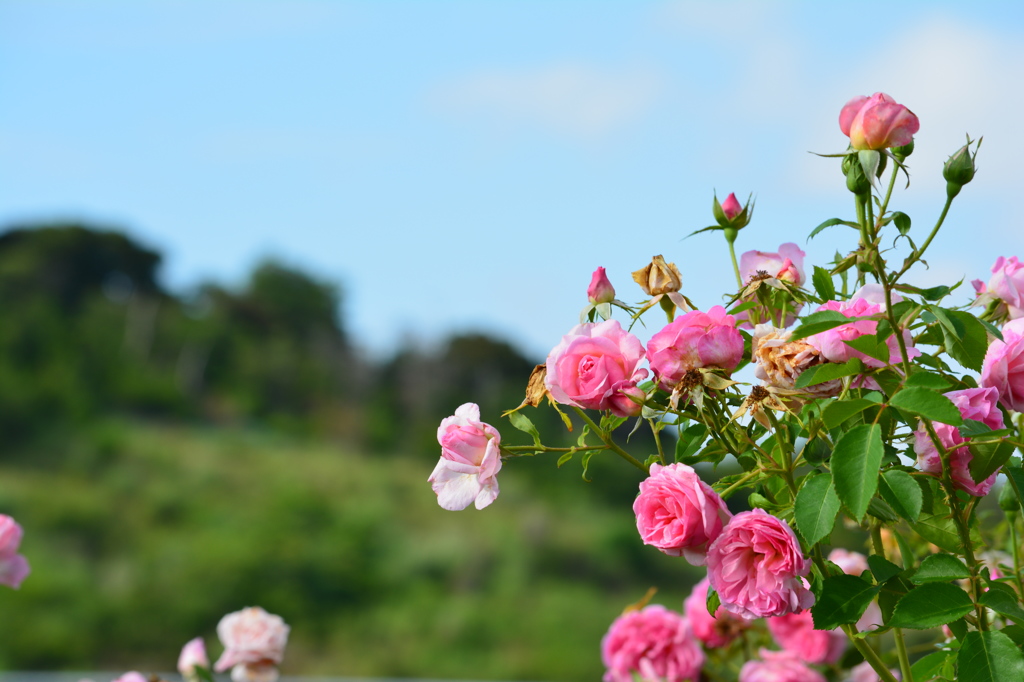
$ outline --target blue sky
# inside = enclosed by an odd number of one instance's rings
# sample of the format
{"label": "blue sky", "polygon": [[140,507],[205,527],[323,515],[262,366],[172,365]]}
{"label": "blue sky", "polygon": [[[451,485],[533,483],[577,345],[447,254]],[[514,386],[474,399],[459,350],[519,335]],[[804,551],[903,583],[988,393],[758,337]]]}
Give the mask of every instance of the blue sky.
{"label": "blue sky", "polygon": [[1016,4],[899,3],[695,2],[22,2],[3,0],[0,14],[0,225],[74,218],[120,228],[165,253],[164,281],[182,291],[206,278],[238,283],[260,258],[276,257],[343,284],[347,325],[368,352],[382,355],[410,336],[429,343],[452,331],[485,330],[506,337],[531,355],[542,357],[576,321],[593,268],[604,265],[624,300],[643,298],[628,274],[661,253],[683,270],[684,292],[705,309],[734,287],[724,242],[716,235],[680,238],[710,223],[711,193],[757,194],[755,220],[738,241],[738,250],[774,250],[783,241],[796,241],[818,263],[852,244],[838,231],[805,244],[807,232],[827,217],[850,217],[853,205],[834,160],[808,155],[846,148],[836,117],[852,96],[885,90],[922,119],[910,190],[898,192],[893,206],[912,215],[915,234],[927,233],[944,200],[941,165],[969,133],[984,136],[977,180],[963,191],[930,255],[931,271],[911,271],[917,283],[983,278],[997,255],[1024,255],[1018,199],[1023,180],[1024,10]]}

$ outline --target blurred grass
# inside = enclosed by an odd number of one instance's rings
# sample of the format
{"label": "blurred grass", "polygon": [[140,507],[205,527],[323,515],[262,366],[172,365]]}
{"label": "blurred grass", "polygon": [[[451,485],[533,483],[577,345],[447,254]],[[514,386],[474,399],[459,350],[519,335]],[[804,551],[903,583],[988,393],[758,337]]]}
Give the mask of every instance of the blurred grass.
{"label": "blurred grass", "polygon": [[[26,529],[22,548],[34,570],[20,591],[0,590],[0,667],[8,669],[113,669],[168,670],[186,640],[202,634],[216,656],[215,626],[222,614],[255,604],[282,616],[293,628],[283,671],[287,674],[541,680],[594,680],[602,673],[598,643],[613,618],[654,584],[662,588],[655,600],[677,609],[699,571],[640,544],[629,504],[610,505],[597,489],[580,481],[578,464],[556,469],[553,462],[519,460],[506,463],[500,477],[502,494],[489,509],[449,512],[439,508],[426,480],[436,460],[420,456],[365,454],[318,440],[252,430],[175,426],[120,419],[102,419],[72,437],[57,434],[5,459],[0,468],[0,509],[18,519]],[[629,478],[618,462],[595,462],[594,477]],[[567,479],[538,486],[537,477]]]}

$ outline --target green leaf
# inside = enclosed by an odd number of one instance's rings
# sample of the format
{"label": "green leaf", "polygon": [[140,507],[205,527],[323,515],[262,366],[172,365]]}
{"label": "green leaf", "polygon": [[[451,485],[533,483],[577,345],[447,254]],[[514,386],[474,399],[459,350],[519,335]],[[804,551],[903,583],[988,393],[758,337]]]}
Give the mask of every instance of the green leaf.
{"label": "green leaf", "polygon": [[1014,462],[1004,464],[1003,471],[1007,476],[1009,481],[1017,495],[1018,499],[1024,508],[1024,469]]}
{"label": "green leaf", "polygon": [[963,423],[962,415],[959,410],[950,399],[932,390],[921,387],[908,387],[898,392],[889,401],[890,406],[942,423],[957,426]]}
{"label": "green leaf", "polygon": [[825,269],[819,266],[814,266],[814,271],[812,277],[812,283],[815,290],[822,299],[826,301],[835,299],[835,290],[831,274]]}
{"label": "green leaf", "polygon": [[1010,592],[999,589],[990,589],[983,593],[981,598],[980,603],[998,613],[1019,623],[1024,623],[1024,610],[1015,596]]}
{"label": "green leaf", "polygon": [[563,454],[559,457],[556,464],[557,468],[561,468],[563,464],[571,460],[574,455],[576,451],[570,451]]}
{"label": "green leaf", "polygon": [[946,651],[936,651],[923,657],[914,663],[911,669],[912,680],[933,680],[939,673],[953,653]]}
{"label": "green leaf", "polygon": [[946,582],[970,577],[970,572],[962,562],[952,555],[939,553],[930,555],[923,559],[919,568],[910,578],[911,582],[918,585],[935,582]]}
{"label": "green leaf", "polygon": [[1013,642],[1019,646],[1024,646],[1024,626],[1018,624],[1014,624],[1001,629],[1000,631],[1007,635]]}
{"label": "green leaf", "polygon": [[870,500],[876,491],[880,467],[884,451],[881,436],[881,427],[876,424],[872,425],[862,424],[844,433],[836,443],[831,461],[835,489],[839,498],[858,522],[862,520]]}
{"label": "green leaf", "polygon": [[881,584],[886,582],[895,576],[901,573],[904,569],[889,561],[879,555],[872,554],[867,557],[869,567],[877,583]]}
{"label": "green leaf", "polygon": [[879,483],[879,493],[890,505],[896,513],[911,522],[917,521],[922,507],[922,492],[920,486],[910,474],[897,469],[891,469],[884,472]]}
{"label": "green leaf", "polygon": [[537,447],[542,447],[540,435],[536,427],[530,419],[520,412],[511,412],[508,416],[513,427],[532,436],[534,443]]}
{"label": "green leaf", "polygon": [[988,443],[972,443],[968,448],[972,456],[969,466],[969,471],[972,479],[977,483],[984,481],[1008,461],[1014,452],[1014,446],[1005,441]]}
{"label": "green leaf", "polygon": [[949,380],[940,374],[926,371],[918,371],[911,374],[905,382],[905,386],[910,387],[921,387],[941,391],[949,390],[951,384]]}
{"label": "green leaf", "polygon": [[861,374],[865,370],[859,358],[852,358],[843,364],[831,363],[826,363],[810,367],[799,375],[795,383],[795,388],[802,388],[826,382],[834,379]]}
{"label": "green leaf", "polygon": [[825,221],[812,230],[808,237],[809,240],[828,227],[842,224],[851,227],[860,229],[857,224],[837,218],[833,218]]}
{"label": "green leaf", "polygon": [[874,335],[866,334],[859,337],[843,342],[848,346],[868,356],[885,363],[889,363],[890,351],[884,340],[879,340]]}
{"label": "green leaf", "polygon": [[595,455],[597,451],[593,450],[589,450],[583,454],[581,459],[582,469],[582,476],[583,480],[589,483],[592,480],[587,477],[590,459]]}
{"label": "green leaf", "polygon": [[892,221],[896,226],[901,235],[907,235],[911,227],[911,217],[904,213],[897,211],[892,214]]}
{"label": "green leaf", "polygon": [[716,590],[712,587],[708,585],[706,603],[706,607],[708,614],[714,617],[718,610],[721,604],[720,598]]}
{"label": "green leaf", "polygon": [[944,343],[948,354],[955,360],[965,367],[979,372],[989,343],[985,327],[971,314],[960,311],[944,309],[934,305],[929,305],[928,309],[935,315],[942,327]]}
{"label": "green leaf", "polygon": [[796,327],[790,337],[790,340],[793,341],[838,327],[851,322],[854,318],[850,318],[837,311],[833,311],[828,310],[814,313],[808,316],[802,320],[800,326]]}
{"label": "green leaf", "polygon": [[955,524],[950,515],[947,507],[946,512],[937,514],[931,513],[923,513],[916,522],[912,524],[914,530],[926,540],[947,551],[958,554],[963,553],[963,547]]}
{"label": "green leaf", "polygon": [[700,449],[706,439],[708,431],[706,426],[701,423],[695,423],[681,432],[677,441],[675,449],[675,462],[681,462],[687,465],[696,463],[700,459],[693,457]]}
{"label": "green leaf", "polygon": [[824,578],[822,592],[811,609],[815,630],[831,630],[843,624],[856,623],[879,591],[878,587],[858,577],[844,574]]}
{"label": "green leaf", "polygon": [[997,631],[969,632],[963,640],[957,658],[958,682],[1006,682],[1024,679],[1024,655],[1008,636]]}
{"label": "green leaf", "polygon": [[922,585],[911,591],[898,602],[892,617],[886,626],[919,629],[928,629],[940,626],[962,617],[974,608],[973,602],[967,593],[959,587],[949,583],[940,582]]}
{"label": "green leaf", "polygon": [[794,513],[797,528],[804,539],[812,546],[831,533],[840,507],[840,502],[832,486],[832,477],[827,472],[805,480],[796,497]]}

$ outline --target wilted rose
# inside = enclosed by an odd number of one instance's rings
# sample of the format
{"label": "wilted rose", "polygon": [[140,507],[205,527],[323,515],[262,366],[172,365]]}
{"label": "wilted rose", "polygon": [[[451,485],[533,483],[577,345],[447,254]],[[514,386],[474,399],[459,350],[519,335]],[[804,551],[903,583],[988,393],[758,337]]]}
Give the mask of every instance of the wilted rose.
{"label": "wilted rose", "polygon": [[918,118],[906,107],[897,103],[885,93],[876,93],[870,97],[861,96],[851,99],[843,108],[839,117],[839,122],[842,132],[850,137],[850,143],[853,148],[859,150],[875,150],[906,145],[910,143],[920,126]]}
{"label": "wilted rose", "polygon": [[500,449],[500,435],[494,427],[481,421],[479,407],[473,403],[466,403],[456,409],[454,415],[443,419],[438,428],[437,437],[442,449],[442,454],[429,479],[441,507],[450,510],[461,510],[473,503],[480,510],[491,504],[499,494],[497,474],[501,468]]}
{"label": "wilted rose", "polygon": [[753,357],[755,364],[755,376],[770,386],[788,392],[803,393],[816,397],[831,397],[839,394],[843,388],[841,380],[835,379],[799,389],[795,388],[795,382],[802,373],[812,367],[827,362],[819,350],[805,340],[790,341],[792,331],[778,329],[769,325],[756,325],[752,345]]}
{"label": "wilted rose", "polygon": [[633,505],[638,530],[645,544],[651,545],[672,556],[684,556],[691,565],[705,565],[708,545],[716,538],[732,516],[721,497],[697,475],[692,467],[679,463],[662,466],[655,463],[650,466],[650,476],[640,483],[640,492]]}

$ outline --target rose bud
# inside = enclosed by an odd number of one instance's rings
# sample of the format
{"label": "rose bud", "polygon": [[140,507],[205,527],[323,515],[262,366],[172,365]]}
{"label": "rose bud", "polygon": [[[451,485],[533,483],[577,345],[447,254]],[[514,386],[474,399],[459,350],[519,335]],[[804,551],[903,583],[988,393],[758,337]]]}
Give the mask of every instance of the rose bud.
{"label": "rose bud", "polygon": [[968,143],[952,154],[945,164],[943,170],[943,176],[947,183],[947,194],[949,198],[955,197],[960,191],[962,186],[971,182],[976,172],[975,161],[977,151],[980,146],[980,139],[973,155],[969,152],[972,142],[968,137]]}
{"label": "rose bud", "polygon": [[588,300],[592,303],[611,303],[615,298],[615,292],[614,288],[606,276],[606,272],[604,267],[598,267],[593,273],[591,282],[587,290]]}

